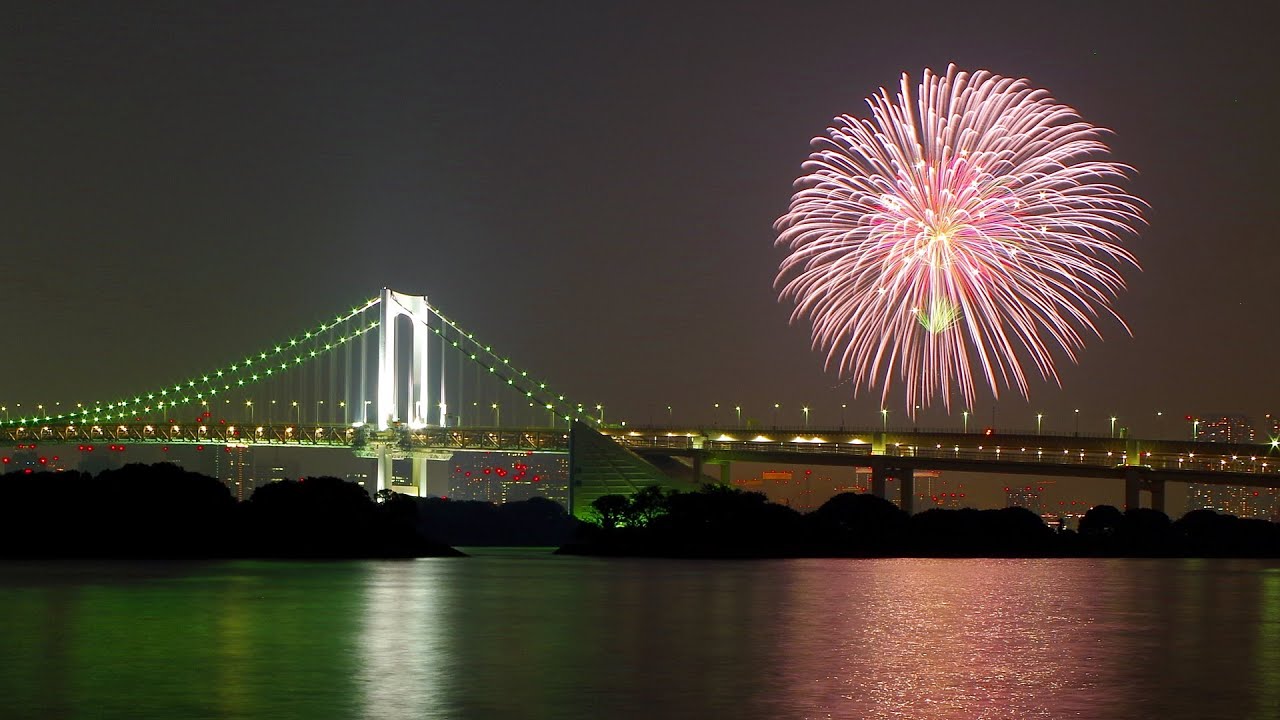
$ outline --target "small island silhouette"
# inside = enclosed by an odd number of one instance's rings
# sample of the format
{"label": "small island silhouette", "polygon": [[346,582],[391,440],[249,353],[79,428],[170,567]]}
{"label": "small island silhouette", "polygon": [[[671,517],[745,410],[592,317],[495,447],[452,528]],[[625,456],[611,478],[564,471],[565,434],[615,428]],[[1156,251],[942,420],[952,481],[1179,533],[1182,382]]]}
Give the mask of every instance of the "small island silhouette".
{"label": "small island silhouette", "polygon": [[1280,525],[1262,519],[1243,519],[1209,510],[1195,510],[1174,521],[1162,512],[1149,509],[1120,510],[1107,504],[1094,507],[1081,519],[1078,531],[1050,529],[1032,510],[1015,507],[987,510],[934,508],[911,516],[887,500],[868,494],[840,493],[808,515],[768,501],[763,494],[709,484],[697,492],[667,492],[651,486],[630,497],[611,494],[593,502],[596,523],[583,525],[578,536],[558,551],[567,554],[623,556],[755,558],[800,557],[1280,557]]}

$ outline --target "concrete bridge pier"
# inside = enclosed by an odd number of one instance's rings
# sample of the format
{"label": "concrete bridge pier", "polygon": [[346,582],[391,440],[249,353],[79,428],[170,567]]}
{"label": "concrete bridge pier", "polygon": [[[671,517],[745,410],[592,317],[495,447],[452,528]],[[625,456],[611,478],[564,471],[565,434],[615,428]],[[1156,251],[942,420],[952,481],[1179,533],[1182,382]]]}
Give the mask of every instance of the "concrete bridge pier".
{"label": "concrete bridge pier", "polygon": [[1134,470],[1127,470],[1124,475],[1124,499],[1125,510],[1134,509],[1141,507],[1140,494],[1142,487],[1142,482],[1139,471]]}
{"label": "concrete bridge pier", "polygon": [[899,500],[899,506],[909,514],[914,512],[914,477],[912,468],[895,467],[881,464],[872,466],[871,487],[871,493],[878,497],[887,499],[888,491],[887,484],[890,479],[898,480]]}
{"label": "concrete bridge pier", "polygon": [[412,480],[417,496],[425,498],[430,497],[440,498],[449,496],[449,473],[439,471],[432,473],[428,463],[432,460],[440,461],[446,458],[439,457],[413,457],[412,462]]}
{"label": "concrete bridge pier", "polygon": [[378,447],[378,453],[376,459],[376,490],[381,491],[385,489],[390,489],[393,476],[393,461],[390,451],[384,446]]}
{"label": "concrete bridge pier", "polygon": [[873,465],[871,477],[871,494],[880,498],[885,498],[887,489],[886,486],[890,470],[882,465]]}
{"label": "concrete bridge pier", "polygon": [[729,460],[706,460],[705,464],[719,467],[719,483],[726,486],[732,483],[730,470],[731,464]]}
{"label": "concrete bridge pier", "polygon": [[1149,492],[1151,497],[1150,508],[1165,513],[1166,497],[1165,480],[1148,477],[1146,473],[1137,469],[1130,469],[1125,471],[1125,509],[1134,509],[1142,507],[1141,502],[1141,493],[1145,491]]}
{"label": "concrete bridge pier", "polygon": [[900,494],[900,508],[910,515],[914,513],[914,501],[915,497],[914,488],[914,473],[912,469],[906,468],[901,471],[898,475]]}
{"label": "concrete bridge pier", "polygon": [[1148,479],[1147,484],[1151,494],[1151,509],[1166,513],[1165,506],[1165,481],[1157,479]]}
{"label": "concrete bridge pier", "polygon": [[428,460],[424,458],[416,457],[411,459],[411,478],[418,497],[428,497]]}

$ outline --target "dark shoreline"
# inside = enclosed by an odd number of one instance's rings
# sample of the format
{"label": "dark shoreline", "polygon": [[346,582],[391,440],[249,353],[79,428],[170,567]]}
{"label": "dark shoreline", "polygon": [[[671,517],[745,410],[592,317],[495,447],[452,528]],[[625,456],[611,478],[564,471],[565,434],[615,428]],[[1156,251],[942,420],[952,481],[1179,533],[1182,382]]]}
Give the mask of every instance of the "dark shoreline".
{"label": "dark shoreline", "polygon": [[154,465],[132,464],[92,476],[76,472],[8,473],[0,477],[0,558],[35,560],[125,560],[162,562],[243,559],[279,560],[402,559],[421,557],[463,557],[462,553],[420,531],[416,500],[391,493],[375,502],[361,486],[329,476],[280,481],[259,487],[249,500],[238,502],[221,481],[164,463]]}
{"label": "dark shoreline", "polygon": [[1262,519],[1242,519],[1208,510],[1193,511],[1174,521],[1161,512],[1142,508],[1123,511],[1107,504],[1091,508],[1082,519],[1078,531],[1052,529],[1033,511],[1016,507],[988,510],[934,508],[911,516],[887,500],[867,494],[839,494],[815,511],[802,515],[787,507],[771,503],[762,495],[720,486],[705,486],[701,491],[668,493],[656,488],[642,490],[631,497],[606,496],[593,503],[600,523],[583,527],[579,535],[556,552],[567,555],[619,557],[762,559],[776,558],[1280,558],[1280,525]]}

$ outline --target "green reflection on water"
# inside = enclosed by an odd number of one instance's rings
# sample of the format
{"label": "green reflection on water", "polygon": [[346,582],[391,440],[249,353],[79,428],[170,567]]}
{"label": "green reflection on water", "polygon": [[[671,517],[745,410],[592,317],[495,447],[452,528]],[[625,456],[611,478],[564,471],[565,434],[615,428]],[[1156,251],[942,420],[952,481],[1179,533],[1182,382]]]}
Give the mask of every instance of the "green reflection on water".
{"label": "green reflection on water", "polygon": [[1263,562],[1129,560],[1002,561],[838,560],[731,562],[600,560],[497,552],[462,560],[428,559],[406,562],[287,563],[243,562],[157,566],[121,564],[0,565],[0,718],[437,718],[626,719],[662,717],[907,717],[934,720],[986,717],[1088,717],[1100,720],[1266,717],[1280,701],[1280,577]]}
{"label": "green reflection on water", "polygon": [[[0,588],[0,601],[16,623],[4,623],[0,639],[6,649],[0,680],[7,716],[125,718],[150,717],[229,718],[253,715],[284,717],[328,717],[353,701],[354,661],[349,651],[364,608],[358,592],[363,586],[364,567],[356,564],[295,564],[241,562],[165,568],[122,580],[96,574],[60,576],[44,589]],[[319,592],[326,601],[313,601]]]}

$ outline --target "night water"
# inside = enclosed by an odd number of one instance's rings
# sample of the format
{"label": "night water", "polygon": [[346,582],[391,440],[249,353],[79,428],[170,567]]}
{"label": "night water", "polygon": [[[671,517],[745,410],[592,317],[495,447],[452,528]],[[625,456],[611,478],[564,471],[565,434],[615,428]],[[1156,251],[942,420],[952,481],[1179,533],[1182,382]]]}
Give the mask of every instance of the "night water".
{"label": "night water", "polygon": [[489,549],[465,559],[309,563],[240,561],[194,564],[76,563],[0,563],[0,718],[767,718],[1280,718],[1280,561],[1164,560],[845,560],[691,561],[597,559],[553,556],[541,551]]}

